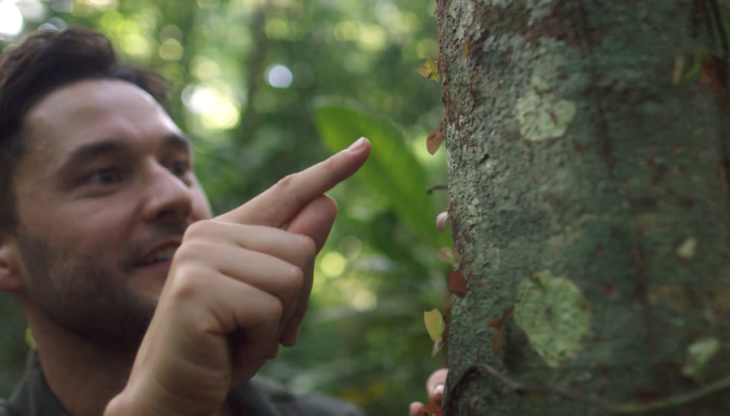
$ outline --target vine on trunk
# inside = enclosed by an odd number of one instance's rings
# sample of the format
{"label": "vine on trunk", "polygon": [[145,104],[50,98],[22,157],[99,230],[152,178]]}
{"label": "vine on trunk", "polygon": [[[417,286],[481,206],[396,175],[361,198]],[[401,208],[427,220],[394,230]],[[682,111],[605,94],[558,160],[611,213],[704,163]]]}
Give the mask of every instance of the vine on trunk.
{"label": "vine on trunk", "polygon": [[676,408],[693,402],[719,392],[730,389],[730,374],[716,381],[700,387],[693,391],[668,397],[648,403],[631,402],[627,403],[618,403],[590,398],[575,392],[557,390],[542,386],[528,386],[511,379],[488,364],[481,363],[469,367],[457,380],[449,391],[448,400],[444,407],[445,414],[451,414],[451,407],[457,398],[456,391],[470,377],[481,370],[499,381],[509,389],[518,395],[533,394],[558,397],[567,400],[585,404],[613,414],[638,414]]}

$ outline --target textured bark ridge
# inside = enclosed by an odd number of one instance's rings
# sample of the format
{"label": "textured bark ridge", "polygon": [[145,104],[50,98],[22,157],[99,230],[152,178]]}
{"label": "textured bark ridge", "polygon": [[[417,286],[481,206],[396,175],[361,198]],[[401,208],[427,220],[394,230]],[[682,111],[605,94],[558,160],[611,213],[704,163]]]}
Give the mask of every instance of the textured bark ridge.
{"label": "textured bark ridge", "polygon": [[[451,415],[582,416],[622,413],[701,416],[730,414],[730,391],[721,383],[730,376],[730,210],[728,161],[730,141],[726,77],[727,47],[713,0],[437,0],[441,50],[439,64],[444,90],[454,248],[465,256],[459,267],[470,283],[467,297],[454,299],[449,332],[450,391],[446,407]],[[645,411],[640,406],[654,404],[666,409]]]}

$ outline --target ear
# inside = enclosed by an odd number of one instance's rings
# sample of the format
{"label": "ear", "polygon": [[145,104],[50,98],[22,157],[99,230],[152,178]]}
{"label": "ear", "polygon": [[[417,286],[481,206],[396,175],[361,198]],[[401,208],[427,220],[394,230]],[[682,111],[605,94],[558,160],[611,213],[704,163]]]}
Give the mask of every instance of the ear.
{"label": "ear", "polygon": [[0,291],[11,292],[17,292],[23,288],[23,281],[22,274],[24,269],[17,239],[8,232],[0,231]]}

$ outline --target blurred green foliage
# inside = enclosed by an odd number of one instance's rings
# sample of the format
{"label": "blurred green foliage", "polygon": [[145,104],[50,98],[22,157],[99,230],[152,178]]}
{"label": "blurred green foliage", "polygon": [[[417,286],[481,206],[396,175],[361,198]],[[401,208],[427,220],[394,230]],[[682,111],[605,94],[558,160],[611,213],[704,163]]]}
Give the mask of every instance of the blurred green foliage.
{"label": "blurred green foliage", "polygon": [[[49,30],[82,24],[102,30],[112,39],[125,60],[157,69],[174,82],[173,118],[195,140],[196,169],[217,213],[240,205],[284,176],[317,162],[364,135],[373,141],[373,155],[367,167],[330,193],[339,203],[340,215],[326,247],[318,258],[310,310],[298,347],[285,350],[263,372],[297,390],[322,392],[354,401],[372,415],[406,415],[408,402],[424,398],[424,383],[431,371],[444,365],[443,356],[431,358],[432,343],[423,325],[423,311],[443,306],[447,266],[437,261],[434,253],[449,242],[448,233],[437,233],[434,223],[437,213],[448,207],[445,192],[426,193],[427,188],[447,180],[443,149],[433,157],[426,151],[426,132],[438,127],[441,116],[440,86],[416,74],[420,64],[438,52],[433,0],[202,0],[186,2],[163,0],[0,0],[0,49],[19,40],[23,34],[41,27]],[[4,294],[0,299],[0,397],[7,397],[20,376],[27,347],[24,340],[25,322],[16,303]],[[18,15],[22,16],[22,35],[11,34],[18,30]]]}

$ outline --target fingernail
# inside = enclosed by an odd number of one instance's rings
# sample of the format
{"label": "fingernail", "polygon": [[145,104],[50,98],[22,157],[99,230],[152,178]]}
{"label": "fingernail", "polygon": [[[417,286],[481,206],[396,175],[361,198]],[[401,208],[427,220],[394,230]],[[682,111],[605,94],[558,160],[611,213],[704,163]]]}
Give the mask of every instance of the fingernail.
{"label": "fingernail", "polygon": [[434,393],[437,394],[441,394],[444,392],[444,388],[445,388],[444,384],[437,384],[434,389]]}
{"label": "fingernail", "polygon": [[362,137],[356,141],[349,147],[348,147],[347,151],[354,152],[358,151],[364,147],[366,140],[364,137]]}

